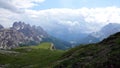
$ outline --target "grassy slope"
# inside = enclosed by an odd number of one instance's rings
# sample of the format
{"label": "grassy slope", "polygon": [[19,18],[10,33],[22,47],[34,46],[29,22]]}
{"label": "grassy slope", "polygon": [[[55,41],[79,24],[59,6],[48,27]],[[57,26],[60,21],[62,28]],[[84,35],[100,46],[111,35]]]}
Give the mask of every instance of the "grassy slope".
{"label": "grassy slope", "polygon": [[68,42],[61,40],[58,39],[53,37],[51,37],[43,39],[43,42],[49,42],[53,43],[56,49],[60,49],[65,50],[69,48],[71,48],[71,44]]}
{"label": "grassy slope", "polygon": [[51,45],[51,43],[46,43],[48,42],[44,43],[39,44],[41,45],[35,46],[30,46],[31,48],[38,49],[50,49]]}
{"label": "grassy slope", "polygon": [[118,34],[113,35],[108,38],[104,40],[100,43],[96,44],[82,45],[71,49],[64,53],[58,61],[57,63],[56,61],[56,65],[55,68],[119,68],[120,66],[120,33],[116,33]]}
{"label": "grassy slope", "polygon": [[23,68],[21,67],[28,68],[46,68],[48,67],[46,66],[51,67],[52,63],[56,61],[63,53],[65,51],[57,50],[51,51],[50,49],[51,43],[42,43],[42,44],[37,46],[23,47],[22,47],[12,50],[20,53],[14,53],[8,54],[10,53],[6,54],[8,53],[2,54],[0,54],[0,65],[5,65],[5,67],[12,68]]}

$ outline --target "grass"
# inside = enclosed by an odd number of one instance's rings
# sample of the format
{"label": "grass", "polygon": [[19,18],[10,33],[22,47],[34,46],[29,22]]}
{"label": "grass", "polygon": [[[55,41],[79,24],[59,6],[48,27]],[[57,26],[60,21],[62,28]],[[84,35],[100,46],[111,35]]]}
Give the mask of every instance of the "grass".
{"label": "grass", "polygon": [[20,53],[16,54],[11,54],[13,55],[9,54],[0,54],[0,65],[5,65],[6,68],[23,68],[21,67],[26,68],[45,68],[49,67],[49,68],[53,66],[53,63],[65,52],[61,50],[57,50],[51,51],[50,49],[51,43],[43,43],[37,46],[22,47],[20,47],[12,50]]}
{"label": "grass", "polygon": [[47,43],[42,43],[37,46],[30,46],[31,48],[38,49],[50,49],[51,45],[51,43],[45,42]]}
{"label": "grass", "polygon": [[75,47],[69,50],[62,55],[58,61],[60,61],[60,62],[56,64],[54,68],[79,68],[79,67],[82,68],[118,68],[120,65],[120,37],[119,37],[120,35],[114,38],[113,37],[108,38],[101,43],[93,44],[83,45]]}

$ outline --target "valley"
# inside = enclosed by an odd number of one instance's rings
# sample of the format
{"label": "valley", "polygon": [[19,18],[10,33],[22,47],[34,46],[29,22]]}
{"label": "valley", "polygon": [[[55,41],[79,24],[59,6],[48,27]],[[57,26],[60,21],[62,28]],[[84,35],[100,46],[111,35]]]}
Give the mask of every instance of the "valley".
{"label": "valley", "polygon": [[[4,28],[1,24],[0,29],[0,67],[3,68],[115,68],[119,67],[120,62],[119,64],[120,58],[119,60],[120,54],[120,34],[119,29],[120,29],[118,24],[109,24],[105,26],[98,32],[91,33],[87,36],[81,40],[76,40],[77,44],[74,43],[74,45],[67,41],[63,40],[60,39],[50,35],[39,26],[32,26],[23,22],[19,21],[20,22],[14,22],[13,26],[9,28]],[[115,26],[111,28],[110,27],[112,26]],[[111,29],[109,30],[108,30],[109,28]]]}
{"label": "valley", "polygon": [[53,44],[54,43],[46,42],[42,43],[35,46],[24,46],[8,50],[0,50],[0,67],[3,68],[118,68],[120,65],[120,46],[120,32],[114,34],[100,42],[95,44],[90,44],[77,46],[73,48],[66,50],[60,50],[55,48]]}

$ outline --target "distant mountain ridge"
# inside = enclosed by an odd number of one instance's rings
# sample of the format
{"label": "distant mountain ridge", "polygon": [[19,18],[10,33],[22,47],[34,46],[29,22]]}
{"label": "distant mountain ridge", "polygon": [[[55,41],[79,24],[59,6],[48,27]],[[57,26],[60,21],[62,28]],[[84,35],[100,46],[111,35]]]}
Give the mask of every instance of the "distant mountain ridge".
{"label": "distant mountain ridge", "polygon": [[94,37],[99,38],[101,39],[99,40],[103,40],[103,39],[108,37],[109,36],[118,32],[120,32],[120,24],[116,23],[110,23],[106,25],[101,29],[101,30],[97,32],[92,34]]}
{"label": "distant mountain ridge", "polygon": [[80,43],[83,44],[95,43],[99,42],[113,34],[118,33],[116,32],[120,32],[120,24],[116,23],[110,23],[101,28],[101,30],[97,32],[94,32],[90,34],[85,38],[83,40],[85,41],[81,41],[80,39]]}
{"label": "distant mountain ridge", "polygon": [[[48,32],[50,35],[60,39],[68,42],[72,44],[73,46],[73,47],[80,44],[84,44],[95,43],[99,42],[105,38],[106,38],[111,35],[117,32],[120,32],[120,24],[118,23],[111,23],[107,24],[105,26],[101,27],[99,31],[91,32],[93,31],[87,32],[89,33],[85,32],[84,33],[84,29],[87,29],[84,27],[82,29],[76,30],[78,29],[74,30],[71,31],[66,28],[62,27],[64,28],[60,27],[62,28],[57,28],[56,26],[56,29],[52,31],[48,31]],[[82,25],[84,26],[86,25]]]}

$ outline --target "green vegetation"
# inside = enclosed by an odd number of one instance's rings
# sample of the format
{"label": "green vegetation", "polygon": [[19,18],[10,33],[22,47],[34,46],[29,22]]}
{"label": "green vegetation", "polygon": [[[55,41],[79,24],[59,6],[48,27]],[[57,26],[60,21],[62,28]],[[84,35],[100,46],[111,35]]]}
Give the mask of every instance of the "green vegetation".
{"label": "green vegetation", "polygon": [[95,44],[91,44],[78,46],[69,50],[62,55],[56,63],[54,68],[116,68],[120,67],[120,33],[116,33],[118,34],[113,35],[99,43]]}
{"label": "green vegetation", "polygon": [[21,47],[14,49],[10,50],[12,51],[7,51],[1,50],[0,53],[0,66],[7,68],[116,68],[120,67],[120,33],[115,34],[105,39],[99,43],[95,44],[81,45],[74,48],[67,50],[69,51],[57,50],[51,50],[52,43],[41,43],[40,45],[36,46],[31,46]]}
{"label": "green vegetation", "polygon": [[44,37],[43,42],[52,42],[54,45],[56,49],[67,50],[65,49],[71,48],[71,44],[68,42],[61,40],[58,39],[53,37],[48,37],[50,38],[45,38]]}
{"label": "green vegetation", "polygon": [[92,45],[87,45],[81,46],[71,49],[62,55],[62,57],[57,61],[61,61],[57,63],[55,67],[56,68],[60,68],[58,67],[65,68],[75,68],[73,67],[77,68],[81,67],[82,68],[111,68],[112,65],[114,68],[117,68],[117,66],[120,66],[120,61],[119,63],[120,59],[120,45],[116,45],[111,48],[110,46],[102,45],[90,44]]}
{"label": "green vegetation", "polygon": [[9,53],[1,54],[0,52],[0,65],[3,65],[3,67],[8,68],[23,68],[21,67],[26,68],[47,68],[52,67],[53,63],[64,53],[64,51],[58,50],[53,50],[55,51],[50,50],[51,43],[43,43],[37,46],[20,47],[12,50],[13,51],[18,52],[16,53]]}
{"label": "green vegetation", "polygon": [[51,45],[51,43],[45,42],[47,43],[42,43],[37,46],[30,46],[31,48],[40,49],[50,49]]}
{"label": "green vegetation", "polygon": [[120,39],[116,39],[116,43],[119,44],[120,44]]}

